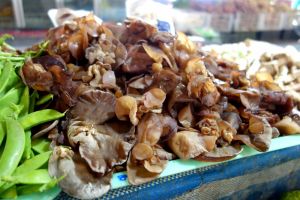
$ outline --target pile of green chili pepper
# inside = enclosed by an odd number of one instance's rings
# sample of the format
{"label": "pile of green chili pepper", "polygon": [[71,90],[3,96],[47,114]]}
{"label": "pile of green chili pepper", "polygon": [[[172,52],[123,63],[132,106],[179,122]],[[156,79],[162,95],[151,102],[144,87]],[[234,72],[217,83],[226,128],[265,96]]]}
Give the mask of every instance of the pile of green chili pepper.
{"label": "pile of green chili pepper", "polygon": [[48,173],[47,166],[51,152],[49,148],[50,142],[45,138],[32,139],[31,134],[31,128],[40,124],[58,119],[64,116],[64,114],[51,109],[35,110],[36,106],[43,104],[52,99],[50,94],[39,98],[39,94],[35,91],[30,91],[28,87],[23,83],[18,73],[25,60],[39,55],[46,46],[46,42],[42,44],[39,52],[32,51],[20,54],[4,41],[11,36],[3,35],[0,39],[0,198],[15,198],[20,195],[43,191],[55,186],[58,180],[51,178]]}

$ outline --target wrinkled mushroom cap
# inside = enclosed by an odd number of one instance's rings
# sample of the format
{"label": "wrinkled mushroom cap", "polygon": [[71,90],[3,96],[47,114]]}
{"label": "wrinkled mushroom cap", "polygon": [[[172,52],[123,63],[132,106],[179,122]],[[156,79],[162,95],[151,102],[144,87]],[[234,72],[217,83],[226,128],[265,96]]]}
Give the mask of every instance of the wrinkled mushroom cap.
{"label": "wrinkled mushroom cap", "polygon": [[69,142],[75,146],[75,144],[79,144],[79,151],[80,155],[87,163],[91,169],[95,172],[99,173],[104,174],[110,171],[114,166],[123,164],[127,159],[129,152],[133,146],[135,140],[131,139],[134,133],[132,132],[130,137],[130,134],[116,132],[109,124],[101,125],[90,124],[86,122],[75,121],[71,121],[69,126],[68,135]]}
{"label": "wrinkled mushroom cap", "polygon": [[133,125],[137,125],[139,120],[138,119],[136,115],[137,111],[137,102],[135,98],[130,96],[121,96],[123,97],[119,97],[116,102],[115,109],[116,116],[121,120],[126,120],[129,118],[131,122]]}
{"label": "wrinkled mushroom cap", "polygon": [[206,149],[211,149],[211,146],[214,146],[217,138],[216,136],[200,136],[198,132],[184,131],[180,131],[175,134],[169,141],[169,145],[172,150],[179,158],[184,159],[188,159],[193,158],[203,153],[209,151]]}
{"label": "wrinkled mushroom cap", "polygon": [[79,96],[77,104],[72,108],[70,112],[73,117],[83,121],[87,121],[91,122],[95,124],[101,124],[115,116],[115,102],[116,102],[114,94],[111,93],[98,90],[91,89],[84,92]]}
{"label": "wrinkled mushroom cap", "polygon": [[145,107],[149,109],[160,108],[162,107],[162,105],[166,98],[166,94],[162,89],[156,88],[152,88],[154,89],[151,89],[143,95],[144,97],[144,98],[143,102]]}
{"label": "wrinkled mushroom cap", "polygon": [[110,188],[110,180],[112,176],[112,172],[103,176],[99,174],[91,172],[88,166],[82,158],[78,154],[67,148],[60,146],[54,148],[53,153],[50,158],[48,166],[48,170],[51,177],[59,178],[62,176],[66,176],[59,182],[59,186],[63,189],[63,191],[74,197],[81,199],[90,199],[97,198],[108,192]]}

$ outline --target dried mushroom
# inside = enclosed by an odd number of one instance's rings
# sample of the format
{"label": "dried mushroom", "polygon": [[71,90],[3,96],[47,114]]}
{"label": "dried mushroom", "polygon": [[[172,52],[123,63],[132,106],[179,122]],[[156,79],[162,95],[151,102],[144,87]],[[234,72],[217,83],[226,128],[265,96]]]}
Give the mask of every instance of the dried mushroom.
{"label": "dried mushroom", "polygon": [[137,138],[138,142],[146,143],[152,146],[156,144],[162,138],[166,138],[170,137],[177,132],[177,124],[175,120],[168,116],[165,116],[161,114],[149,113],[148,113],[144,115],[137,128]]}
{"label": "dried mushroom", "polygon": [[72,108],[70,112],[73,117],[78,119],[79,120],[91,122],[95,124],[101,124],[115,116],[115,108],[116,100],[115,96],[111,93],[93,89],[89,89],[91,90],[84,91],[78,98],[76,105]]}
{"label": "dried mushroom", "polygon": [[195,118],[194,117],[191,109],[191,105],[189,103],[188,105],[181,109],[178,114],[178,120],[182,126],[187,127],[185,128],[191,127],[193,126],[195,122]]}
{"label": "dried mushroom", "polygon": [[110,182],[113,173],[109,173],[105,175],[96,173],[91,171],[85,161],[77,154],[71,150],[65,147],[59,146],[54,148],[53,153],[49,160],[48,169],[50,176],[58,178],[65,176],[59,183],[60,188],[61,187],[63,191],[76,198],[83,199],[91,199],[99,197],[108,192],[111,187]]}
{"label": "dried mushroom", "polygon": [[199,132],[184,131],[180,131],[175,134],[169,141],[169,145],[172,150],[179,158],[183,159],[187,159],[194,158],[199,155],[205,152],[207,152],[213,149],[215,145],[215,142],[217,138],[216,136],[203,136],[198,133]]}
{"label": "dried mushroom", "polygon": [[[241,141],[248,146],[249,146],[257,150],[258,151],[266,151],[269,149],[271,142],[271,141],[273,134],[273,130],[272,128],[266,119],[260,119],[262,124],[263,124],[263,130],[259,129],[260,132],[256,134],[249,133],[251,134],[245,135],[239,134],[235,135],[233,139]],[[254,123],[257,123],[255,120]]]}
{"label": "dried mushroom", "polygon": [[240,153],[242,152],[243,148],[239,147],[241,146],[236,147],[232,146],[224,146],[226,147],[216,148],[210,152],[206,152],[196,157],[195,159],[200,161],[211,162],[218,162],[225,161],[231,159],[235,157]]}
{"label": "dried mushroom", "polygon": [[206,77],[202,75],[192,76],[191,79],[190,79],[187,87],[189,96],[191,96],[199,99],[202,104],[209,107],[212,106],[217,103],[220,97],[220,95],[216,87],[210,78]]}
{"label": "dried mushroom", "polygon": [[27,60],[22,68],[21,73],[21,78],[22,76],[24,82],[32,88],[39,91],[50,91],[50,90],[53,85],[53,79],[52,74],[48,71],[40,64],[36,64],[31,61],[32,60]]}
{"label": "dried mushroom", "polygon": [[296,134],[300,133],[300,128],[299,124],[298,124],[289,117],[287,116],[284,117],[284,118],[275,124],[274,125],[280,132],[282,134],[288,134],[286,135]]}
{"label": "dried mushroom", "polygon": [[137,111],[137,103],[136,99],[130,96],[122,96],[116,100],[115,111],[117,117],[121,120],[126,120],[130,119],[130,120],[133,125],[137,125],[139,120],[138,119],[136,115]]}
{"label": "dried mushroom", "polygon": [[[240,145],[244,144],[259,151],[268,151],[272,139],[282,134],[292,134],[299,133],[300,115],[294,112],[294,101],[300,103],[300,98],[297,92],[300,88],[300,65],[285,54],[273,56],[264,55],[261,60],[262,65],[255,67],[260,71],[256,74],[245,70],[239,70],[240,65],[205,52],[196,45],[183,33],[178,33],[175,37],[166,32],[160,32],[157,28],[139,20],[127,20],[122,24],[98,23],[91,14],[49,30],[46,39],[50,41],[45,52],[41,55],[26,61],[20,72],[23,81],[31,88],[43,92],[52,93],[55,97],[50,106],[55,109],[66,112],[66,116],[51,132],[49,136],[52,140],[51,146],[55,149],[49,163],[49,174],[56,177],[66,176],[59,184],[64,191],[77,198],[98,198],[110,189],[110,182],[113,172],[122,169],[126,166],[129,183],[135,185],[141,184],[157,178],[167,166],[168,161],[176,158],[218,162],[230,159],[238,155],[243,150]],[[32,49],[40,48],[37,44]],[[252,78],[246,78],[250,74]]]}
{"label": "dried mushroom", "polygon": [[164,101],[165,101],[166,97],[166,95],[164,91],[158,88],[152,88],[154,89],[150,89],[148,92],[144,93],[143,97],[144,97],[143,103],[146,108],[149,109],[161,108]]}
{"label": "dried mushroom", "polygon": [[99,126],[96,126],[87,122],[75,121],[71,121],[69,125],[68,134],[69,143],[74,145],[79,144],[79,152],[81,156],[88,164],[91,169],[96,172],[103,174],[111,171],[113,166],[123,164],[127,159],[129,152],[133,146],[134,141],[125,141],[123,135],[116,132],[110,130],[105,127],[101,129]]}

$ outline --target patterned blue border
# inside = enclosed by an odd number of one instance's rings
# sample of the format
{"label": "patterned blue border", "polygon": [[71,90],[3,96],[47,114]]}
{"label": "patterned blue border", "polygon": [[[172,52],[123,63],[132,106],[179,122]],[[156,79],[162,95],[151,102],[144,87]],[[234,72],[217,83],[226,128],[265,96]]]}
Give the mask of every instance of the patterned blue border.
{"label": "patterned blue border", "polygon": [[[216,181],[227,179],[252,173],[272,167],[286,162],[300,158],[300,145],[265,153],[227,162],[209,166],[165,177],[160,178],[151,182],[137,186],[127,186],[111,190],[100,199],[125,199],[136,200],[141,199],[145,200],[162,199],[170,199],[179,196],[204,184],[207,184]],[[74,199],[62,192],[56,199]],[[288,183],[283,177],[281,185],[284,185]],[[296,184],[299,187],[300,182]],[[258,187],[257,185],[252,187]]]}

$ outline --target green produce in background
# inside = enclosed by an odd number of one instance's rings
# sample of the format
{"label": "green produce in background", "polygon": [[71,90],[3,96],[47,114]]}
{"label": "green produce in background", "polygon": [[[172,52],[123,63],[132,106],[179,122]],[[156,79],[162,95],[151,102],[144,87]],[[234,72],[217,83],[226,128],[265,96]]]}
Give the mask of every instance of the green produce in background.
{"label": "green produce in background", "polygon": [[35,192],[39,192],[55,187],[59,179],[53,179],[48,175],[47,165],[51,152],[49,148],[50,144],[47,138],[31,139],[32,133],[31,128],[35,126],[61,118],[65,114],[51,109],[35,110],[35,106],[43,105],[53,99],[53,95],[47,94],[39,98],[37,91],[31,91],[22,81],[18,74],[18,72],[26,59],[38,56],[43,52],[48,43],[42,43],[38,52],[28,51],[23,54],[18,54],[16,50],[4,41],[12,36],[7,35],[3,35],[0,39],[0,198],[17,198],[18,195],[29,194]]}

